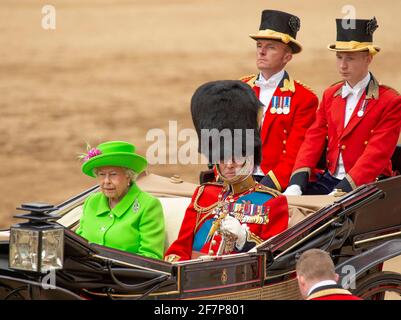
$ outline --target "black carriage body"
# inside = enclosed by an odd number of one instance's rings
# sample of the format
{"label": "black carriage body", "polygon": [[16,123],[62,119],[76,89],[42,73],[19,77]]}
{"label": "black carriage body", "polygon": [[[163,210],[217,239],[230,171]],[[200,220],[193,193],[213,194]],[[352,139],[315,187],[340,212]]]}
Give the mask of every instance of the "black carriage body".
{"label": "black carriage body", "polygon": [[[401,254],[401,177],[398,176],[369,185],[363,186],[334,203],[323,208],[270,240],[266,241],[249,252],[233,255],[200,259],[175,263],[171,263],[144,257],[97,245],[91,244],[70,230],[65,230],[65,256],[63,269],[56,271],[56,288],[52,290],[43,289],[43,276],[27,272],[10,270],[8,266],[8,240],[0,243],[0,298],[49,299],[242,299],[299,299],[300,295],[297,284],[295,270],[296,259],[304,251],[311,248],[320,248],[330,253],[339,268],[347,263],[353,265],[357,270],[357,282],[380,270],[380,266],[385,260]],[[75,205],[76,201],[94,191],[94,189],[63,203],[63,208]]]}

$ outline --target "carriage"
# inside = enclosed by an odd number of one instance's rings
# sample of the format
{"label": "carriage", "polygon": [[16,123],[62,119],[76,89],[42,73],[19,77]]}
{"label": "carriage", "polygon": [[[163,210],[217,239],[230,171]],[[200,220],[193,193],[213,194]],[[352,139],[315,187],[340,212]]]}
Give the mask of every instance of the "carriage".
{"label": "carriage", "polygon": [[[24,217],[31,220],[26,225],[40,225],[40,220],[48,220],[50,215],[57,223],[51,224],[63,232],[60,240],[62,245],[58,267],[39,272],[27,266],[16,268],[11,262],[22,237],[13,238],[9,230],[0,233],[0,299],[202,299],[215,299],[224,300],[250,299],[285,300],[301,298],[297,283],[295,268],[297,257],[304,251],[311,248],[320,248],[330,253],[336,266],[342,286],[364,299],[380,300],[390,297],[401,297],[401,271],[383,271],[383,263],[401,255],[401,175],[362,186],[350,193],[340,196],[298,196],[288,197],[290,212],[289,228],[283,232],[244,253],[215,256],[201,256],[193,260],[170,263],[129,253],[88,242],[74,232],[78,225],[84,199],[97,190],[95,186],[53,207],[37,203],[26,204],[21,208],[31,212]],[[139,188],[158,197],[163,205],[167,230],[166,247],[176,238],[184,213],[196,186],[177,177],[167,178],[147,173],[138,179]],[[45,238],[38,242],[43,266],[45,266]],[[395,165],[401,163],[400,158],[393,158]],[[25,250],[33,250],[28,246],[25,242]],[[400,156],[398,147],[395,156]]]}

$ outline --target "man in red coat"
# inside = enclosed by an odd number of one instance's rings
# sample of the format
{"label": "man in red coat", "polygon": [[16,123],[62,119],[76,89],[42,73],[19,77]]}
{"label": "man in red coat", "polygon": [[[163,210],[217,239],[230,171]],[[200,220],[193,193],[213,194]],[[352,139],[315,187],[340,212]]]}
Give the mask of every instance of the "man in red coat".
{"label": "man in red coat", "polygon": [[349,291],[344,289],[337,284],[339,277],[335,272],[335,268],[332,259],[328,253],[319,249],[311,249],[304,252],[297,261],[296,268],[298,283],[302,297],[308,300],[363,300],[358,297],[353,295]]}
{"label": "man in red coat", "polygon": [[[165,256],[165,260],[170,262],[193,259],[203,255],[219,255],[245,252],[265,240],[285,230],[288,226],[288,206],[286,198],[276,191],[257,183],[252,176],[254,165],[260,163],[260,149],[261,143],[257,123],[257,119],[260,103],[250,87],[238,80],[208,82],[198,88],[191,101],[191,108],[192,116],[199,140],[199,149],[214,165],[223,183],[212,183],[202,184],[195,192],[187,209],[177,238],[168,249]],[[234,135],[234,139],[220,140],[223,129]],[[204,130],[214,130],[216,135],[204,136]],[[223,143],[216,145],[215,140]]]}
{"label": "man in red coat", "polygon": [[272,10],[263,10],[259,33],[249,35],[256,41],[256,65],[260,72],[256,75],[252,75],[241,78],[241,80],[251,86],[259,99],[264,106],[260,121],[262,145],[262,161],[260,165],[255,167],[254,175],[256,179],[266,186],[282,191],[287,187],[297,154],[309,126],[313,123],[318,105],[318,98],[313,92],[299,81],[295,81],[284,69],[294,54],[301,52],[302,48],[300,43],[296,39],[296,34],[300,27],[300,21],[298,17],[284,12]]}
{"label": "man in red coat", "polygon": [[[305,139],[299,151],[286,195],[315,194],[327,194],[332,193],[334,189],[340,189],[344,192],[349,192],[361,185],[372,182],[381,177],[388,177],[393,176],[391,158],[396,146],[401,127],[401,97],[395,90],[380,84],[369,70],[369,66],[375,54],[379,52],[380,48],[373,44],[373,33],[378,26],[375,18],[368,20],[347,20],[337,19],[337,40],[335,44],[329,46],[329,50],[336,51],[337,65],[342,81],[331,86],[325,91],[314,123],[307,132]],[[317,181],[308,184],[311,172],[326,148],[327,171],[317,177]],[[355,24],[355,28],[348,28],[350,24]]]}

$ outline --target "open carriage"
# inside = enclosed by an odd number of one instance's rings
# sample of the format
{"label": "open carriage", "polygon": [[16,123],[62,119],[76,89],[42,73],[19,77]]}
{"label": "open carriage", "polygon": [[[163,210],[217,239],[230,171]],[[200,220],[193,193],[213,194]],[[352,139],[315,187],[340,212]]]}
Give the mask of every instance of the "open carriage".
{"label": "open carriage", "polygon": [[[311,248],[319,248],[331,253],[343,286],[365,299],[384,299],[387,292],[399,297],[401,293],[401,272],[382,271],[383,262],[401,255],[401,175],[361,187],[341,197],[327,196],[311,196],[289,197],[290,220],[288,229],[245,253],[221,256],[207,256],[188,261],[169,263],[90,243],[74,233],[79,222],[83,202],[87,196],[96,191],[96,186],[58,205],[52,213],[58,217],[57,222],[65,227],[63,232],[64,250],[62,267],[54,273],[54,283],[50,290],[43,283],[50,278],[48,274],[10,268],[10,244],[8,231],[0,233],[0,299],[221,299],[300,299],[295,270],[296,259],[304,251]],[[176,177],[170,179],[150,174],[139,178],[138,183],[141,189],[158,197],[163,205],[167,230],[166,242],[167,247],[177,236],[182,219],[196,185],[184,182]]]}

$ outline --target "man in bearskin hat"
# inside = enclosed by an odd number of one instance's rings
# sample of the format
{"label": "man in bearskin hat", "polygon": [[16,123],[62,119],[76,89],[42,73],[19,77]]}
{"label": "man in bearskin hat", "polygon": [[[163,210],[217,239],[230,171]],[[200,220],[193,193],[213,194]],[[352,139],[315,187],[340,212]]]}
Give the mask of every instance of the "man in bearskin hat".
{"label": "man in bearskin hat", "polygon": [[274,190],[257,183],[252,176],[254,165],[260,163],[260,150],[261,144],[257,121],[257,117],[260,107],[260,103],[250,87],[242,82],[235,80],[208,82],[197,89],[192,98],[191,105],[191,111],[194,124],[199,140],[199,149],[215,166],[223,182],[207,183],[197,188],[187,209],[177,238],[167,250],[165,259],[170,262],[195,258],[201,255],[215,255],[228,254],[246,251],[265,240],[285,230],[288,225],[288,207],[286,198]]}
{"label": "man in bearskin hat", "polygon": [[261,164],[255,167],[254,175],[256,179],[266,186],[282,191],[287,187],[289,180],[298,151],[308,128],[313,123],[318,105],[318,98],[311,90],[300,82],[295,80],[284,70],[287,64],[292,59],[293,55],[301,52],[303,46],[295,39],[300,26],[300,19],[294,15],[285,12],[273,10],[263,10],[261,18],[260,30],[255,34],[249,36],[256,41],[256,65],[259,70],[259,74],[242,77],[241,80],[251,86],[257,96],[264,105],[262,115],[260,120],[262,145],[262,159]]}
{"label": "man in bearskin hat", "polygon": [[[337,19],[337,39],[335,44],[329,45],[328,49],[336,52],[337,68],[342,80],[334,84],[325,91],[314,123],[308,131],[298,154],[286,195],[315,194],[324,194],[335,193],[335,189],[345,192],[349,192],[361,185],[372,182],[383,177],[389,177],[393,175],[391,158],[396,146],[401,127],[401,98],[398,92],[387,86],[380,84],[369,70],[369,67],[374,55],[380,51],[379,47],[373,43],[373,33],[378,27],[376,18],[368,20],[357,19],[353,20]],[[317,176],[317,181],[311,182],[310,177],[311,169],[314,168],[327,144],[326,173]]]}

